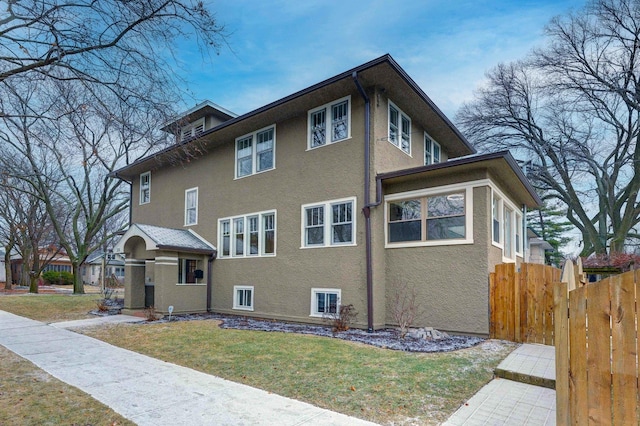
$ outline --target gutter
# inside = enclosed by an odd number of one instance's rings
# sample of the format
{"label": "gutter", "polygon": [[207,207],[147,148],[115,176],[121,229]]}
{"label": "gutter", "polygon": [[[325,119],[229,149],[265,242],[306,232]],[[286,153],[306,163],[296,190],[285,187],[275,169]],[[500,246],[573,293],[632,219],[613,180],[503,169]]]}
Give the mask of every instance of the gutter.
{"label": "gutter", "polygon": [[373,315],[374,311],[373,304],[373,281],[372,258],[372,244],[371,229],[370,208],[374,206],[370,201],[370,161],[371,157],[370,150],[370,100],[360,83],[357,76],[357,71],[353,71],[352,76],[353,80],[360,94],[365,102],[365,117],[364,166],[364,206],[362,210],[365,218],[365,234],[366,256],[366,277],[367,299],[367,330],[370,334],[374,331],[373,322]]}

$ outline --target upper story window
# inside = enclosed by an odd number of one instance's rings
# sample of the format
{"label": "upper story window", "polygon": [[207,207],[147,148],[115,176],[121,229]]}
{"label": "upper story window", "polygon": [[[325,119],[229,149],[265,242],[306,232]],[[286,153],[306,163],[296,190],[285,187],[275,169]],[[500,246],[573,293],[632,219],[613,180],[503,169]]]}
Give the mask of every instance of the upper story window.
{"label": "upper story window", "polygon": [[222,249],[220,258],[233,257],[272,256],[276,254],[276,211],[263,212],[233,217],[225,218],[219,220],[219,245]]}
{"label": "upper story window", "polygon": [[236,139],[236,178],[247,176],[269,170],[275,168],[275,125],[249,134]]}
{"label": "upper story window", "polygon": [[181,141],[185,141],[191,138],[200,136],[204,131],[205,123],[205,119],[204,117],[182,128],[181,133]]}
{"label": "upper story window", "polygon": [[409,155],[411,154],[411,119],[399,109],[396,105],[389,101],[389,108],[388,115],[389,121],[388,140],[393,144]]}
{"label": "upper story window", "polygon": [[355,245],[355,198],[336,200],[302,206],[302,247],[320,247],[344,245]]}
{"label": "upper story window", "polygon": [[429,165],[434,164],[441,162],[441,146],[436,142],[428,135],[425,132],[424,137],[425,165]]}
{"label": "upper story window", "polygon": [[185,192],[185,226],[193,225],[197,224],[198,208],[198,187],[194,188],[188,189]]}
{"label": "upper story window", "polygon": [[314,148],[341,141],[350,138],[350,95],[333,102],[311,110],[308,113],[308,149]]}
{"label": "upper story window", "polygon": [[150,191],[151,179],[150,172],[140,174],[140,187],[139,200],[139,204],[145,204],[150,202]]}

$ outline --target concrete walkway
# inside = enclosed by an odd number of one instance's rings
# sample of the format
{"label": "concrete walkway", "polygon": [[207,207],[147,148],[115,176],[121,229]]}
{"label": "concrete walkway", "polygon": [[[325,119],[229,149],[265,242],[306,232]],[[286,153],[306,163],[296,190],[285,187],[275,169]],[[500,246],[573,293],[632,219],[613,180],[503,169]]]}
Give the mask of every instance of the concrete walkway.
{"label": "concrete walkway", "polygon": [[113,346],[106,343],[65,329],[69,324],[52,326],[5,312],[0,310],[0,344],[20,356],[30,361],[56,378],[80,389],[139,425],[374,425],[372,423],[323,409],[298,401],[239,384]]}
{"label": "concrete walkway", "polygon": [[533,344],[523,344],[502,361],[496,369],[497,378],[491,381],[450,417],[444,424],[450,426],[500,425],[538,425],[543,426],[556,424],[556,400],[555,390],[551,388],[555,386],[555,350],[553,346],[549,346]]}

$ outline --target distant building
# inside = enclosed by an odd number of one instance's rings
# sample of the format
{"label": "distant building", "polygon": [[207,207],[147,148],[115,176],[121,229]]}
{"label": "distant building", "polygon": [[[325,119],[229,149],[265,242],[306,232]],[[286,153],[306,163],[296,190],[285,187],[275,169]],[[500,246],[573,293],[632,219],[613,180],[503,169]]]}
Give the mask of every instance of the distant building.
{"label": "distant building", "polygon": [[[86,259],[81,268],[82,281],[86,285],[97,285],[101,284],[101,276],[104,253],[100,251],[95,252]],[[124,279],[124,256],[120,254],[108,253],[105,262],[105,277],[115,277],[118,281],[122,283]]]}

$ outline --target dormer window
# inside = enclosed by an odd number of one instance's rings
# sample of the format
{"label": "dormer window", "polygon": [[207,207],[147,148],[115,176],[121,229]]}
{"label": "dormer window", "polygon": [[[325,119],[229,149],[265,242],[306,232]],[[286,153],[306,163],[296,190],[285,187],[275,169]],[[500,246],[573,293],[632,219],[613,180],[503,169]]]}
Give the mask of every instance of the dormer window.
{"label": "dormer window", "polygon": [[204,117],[182,128],[181,135],[181,141],[186,141],[186,140],[200,136],[205,130],[205,121]]}

